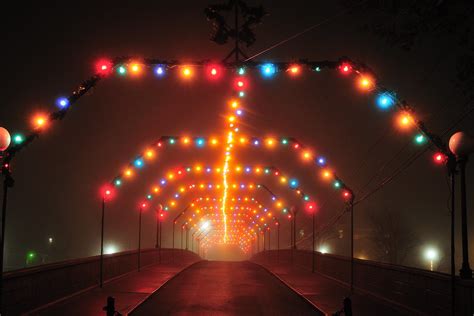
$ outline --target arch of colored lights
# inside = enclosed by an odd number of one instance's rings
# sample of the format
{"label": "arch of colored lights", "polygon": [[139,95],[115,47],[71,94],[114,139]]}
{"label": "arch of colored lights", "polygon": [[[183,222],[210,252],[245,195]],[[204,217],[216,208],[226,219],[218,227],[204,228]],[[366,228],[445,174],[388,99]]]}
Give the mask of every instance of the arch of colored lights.
{"label": "arch of colored lights", "polygon": [[[283,137],[279,138],[269,137],[265,138],[241,136],[237,140],[235,144],[239,146],[246,146],[248,143],[251,147],[258,148],[262,147],[269,148],[273,148],[277,146],[281,146],[287,148],[291,148],[299,152],[303,161],[308,162],[313,162],[318,168],[322,179],[332,184],[335,189],[344,189],[351,193],[351,190],[344,182],[341,178],[337,176],[333,169],[328,163],[326,158],[321,155],[317,156],[306,146],[295,138],[291,137]],[[208,137],[168,136],[162,136],[142,153],[136,156],[123,170],[119,175],[115,176],[111,183],[113,187],[118,188],[122,186],[125,180],[132,179],[137,172],[145,167],[147,161],[155,159],[156,153],[154,147],[162,149],[169,145],[173,146],[177,144],[184,146],[189,146],[194,143],[198,147],[204,147],[208,143],[212,147],[219,146],[219,139],[215,137]],[[201,163],[194,166],[188,166],[180,172],[192,172],[196,166],[199,167],[199,172],[208,172],[209,168],[222,172],[224,168],[218,167],[203,167]],[[237,164],[234,168],[236,172],[247,172],[247,167]],[[288,185],[292,186],[289,178],[282,176],[283,181],[288,180]],[[347,199],[347,192],[344,191],[342,198]],[[180,175],[179,171],[175,171]]]}
{"label": "arch of colored lights", "polygon": [[[126,57],[113,60],[102,60],[97,63],[95,75],[83,83],[67,97],[58,99],[56,104],[59,109],[48,114],[36,113],[32,120],[32,130],[25,136],[18,134],[13,135],[13,141],[11,145],[2,155],[2,173],[10,177],[12,158],[41,134],[51,122],[64,118],[71,106],[102,79],[114,73],[120,76],[130,75],[139,76],[147,69],[153,69],[153,73],[159,77],[165,76],[169,71],[177,70],[184,80],[191,80],[197,68],[204,69],[210,80],[216,80],[224,75],[225,69],[231,69],[236,76],[232,81],[234,90],[233,97],[229,102],[231,110],[227,118],[227,127],[225,131],[225,148],[222,167],[222,203],[221,208],[224,226],[223,243],[227,243],[227,204],[230,178],[233,162],[233,153],[237,144],[245,145],[248,138],[239,135],[238,118],[242,113],[240,102],[245,96],[248,83],[245,77],[248,70],[259,69],[264,77],[272,77],[283,70],[291,76],[297,76],[303,72],[309,70],[318,73],[325,69],[337,69],[345,76],[354,76],[358,87],[364,92],[373,92],[375,96],[375,102],[379,109],[383,110],[398,109],[397,118],[400,127],[404,129],[416,128],[418,132],[414,138],[415,143],[420,145],[428,143],[441,151],[434,156],[436,162],[444,164],[451,155],[445,144],[435,135],[427,130],[423,122],[417,119],[413,110],[406,102],[398,98],[396,94],[380,85],[372,71],[362,64],[354,62],[345,57],[335,61],[310,62],[303,59],[297,62],[263,63],[252,62],[219,64],[202,61],[187,63],[176,61],[164,61],[152,59],[139,60]],[[322,176],[334,179],[337,187],[343,187],[353,200],[353,193],[331,170],[325,169]],[[153,149],[148,149],[143,156],[137,157],[132,163],[134,167],[141,168],[144,164],[144,158],[153,158]],[[303,151],[303,157],[307,160],[313,160],[313,154],[309,151]],[[123,180],[121,176],[112,182],[115,187],[120,186]],[[206,142],[204,138],[192,139],[199,146]],[[292,141],[292,146],[296,149],[300,148],[300,143]],[[129,168],[124,172],[125,176],[132,175],[133,171]],[[254,145],[259,145],[261,141],[250,138]],[[316,158],[316,165],[323,161],[326,165],[325,159]],[[110,196],[111,188],[107,187],[104,194]],[[266,143],[271,146],[275,140],[267,139]],[[172,137],[167,140],[172,143]]]}
{"label": "arch of colored lights", "polygon": [[[445,156],[440,159],[434,158],[438,162],[445,162],[447,156],[451,155],[445,143],[436,135],[427,129],[425,124],[417,118],[413,107],[406,101],[398,96],[396,92],[387,88],[377,79],[375,73],[364,64],[354,61],[347,57],[342,57],[337,60],[312,61],[304,60],[271,63],[267,62],[212,63],[206,60],[188,62],[159,60],[161,59],[141,59],[126,57],[112,59],[100,59],[95,65],[95,73],[67,95],[52,102],[57,109],[40,113],[34,113],[31,120],[31,129],[26,133],[14,133],[12,139],[12,143],[8,149],[2,153],[2,171],[11,173],[11,162],[14,156],[41,135],[52,122],[62,120],[68,113],[71,107],[76,103],[102,80],[110,77],[114,72],[119,76],[141,76],[146,68],[159,78],[168,76],[168,72],[176,71],[184,80],[190,80],[195,74],[196,69],[203,69],[210,80],[217,80],[221,78],[224,71],[228,70],[241,76],[246,74],[248,70],[255,69],[260,70],[262,76],[267,78],[275,76],[281,71],[291,76],[297,76],[305,71],[317,73],[322,73],[326,70],[336,70],[346,77],[355,77],[357,86],[364,92],[371,92],[375,95],[374,102],[379,109],[384,110],[398,109],[399,124],[405,128],[414,127],[419,131],[414,136],[414,143],[420,145],[429,144]],[[241,88],[236,95],[241,98],[245,97],[245,93]]]}
{"label": "arch of colored lights", "polygon": [[[159,195],[168,184],[182,179],[188,176],[206,176],[217,175],[221,173],[221,167],[216,167],[204,166],[198,163],[193,166],[186,166],[176,167],[169,170],[154,184],[151,186],[151,190],[146,194],[145,198],[148,200],[152,200]],[[305,194],[297,179],[287,175],[278,168],[273,166],[251,165],[236,165],[229,173],[241,175],[264,176],[272,176],[278,179],[279,184],[287,184],[289,189],[293,191],[305,201],[310,201],[312,200],[309,194]],[[338,189],[342,188],[342,184],[336,180],[334,183],[334,187]],[[230,186],[235,187],[239,185],[235,183]],[[184,187],[181,191],[185,191]],[[221,187],[217,187],[218,190]]]}

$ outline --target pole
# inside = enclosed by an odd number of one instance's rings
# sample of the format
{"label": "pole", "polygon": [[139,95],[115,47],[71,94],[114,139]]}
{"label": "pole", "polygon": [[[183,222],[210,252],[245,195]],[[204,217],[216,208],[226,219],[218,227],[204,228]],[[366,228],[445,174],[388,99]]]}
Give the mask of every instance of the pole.
{"label": "pole", "polygon": [[159,256],[159,263],[161,263],[162,258],[161,254],[162,244],[162,222],[159,215],[158,219],[159,223],[159,246],[158,250]]}
{"label": "pole", "polygon": [[175,245],[175,228],[176,222],[173,222],[172,231],[172,247],[174,253]]}
{"label": "pole", "polygon": [[180,247],[182,251],[183,247],[183,233],[184,227],[182,227],[181,232],[181,239],[180,237],[181,247]]}
{"label": "pole", "polygon": [[462,245],[462,266],[460,270],[460,277],[463,279],[472,279],[472,271],[469,264],[468,236],[467,219],[467,214],[466,191],[466,171],[467,157],[460,157],[458,161],[460,168],[461,194],[461,205]]}
{"label": "pole", "polygon": [[156,222],[156,241],[155,248],[158,249],[159,247],[159,237],[160,231],[159,233],[160,228],[159,225],[160,221],[159,216],[160,216],[159,211],[157,208],[156,217],[157,215]]}
{"label": "pole", "polygon": [[3,188],[2,214],[2,226],[0,252],[0,316],[3,312],[3,281],[4,259],[5,238],[6,224],[7,203],[8,189],[9,187],[13,186],[13,180],[7,170],[3,170],[4,175]]}
{"label": "pole", "polygon": [[103,271],[104,251],[104,231],[105,211],[105,199],[103,196],[102,203],[102,210],[101,229],[101,241],[100,260],[100,288],[104,287],[103,286]]}
{"label": "pole", "polygon": [[450,191],[451,199],[451,229],[450,233],[451,251],[450,257],[451,271],[451,315],[455,316],[455,283],[456,279],[455,264],[455,177],[457,164],[454,156],[449,155],[447,164],[451,182],[451,193]]}
{"label": "pole", "polygon": [[297,250],[296,241],[296,216],[297,212],[295,208],[293,220],[293,249]]}
{"label": "pole", "polygon": [[279,263],[280,249],[280,224],[278,221],[277,230],[277,263]]}
{"label": "pole", "polygon": [[261,234],[257,233],[257,252],[260,252],[260,235]]}
{"label": "pole", "polygon": [[312,271],[314,274],[315,270],[315,211],[313,211],[312,218],[312,254]]}
{"label": "pole", "polygon": [[188,245],[189,235],[188,237],[189,233],[189,228],[186,228],[186,235],[185,233],[186,243],[185,242],[186,247],[185,250],[188,250]]}
{"label": "pole", "polygon": [[351,220],[351,293],[355,292],[354,291],[354,197],[352,193],[351,199],[349,203],[351,217],[350,222]]}
{"label": "pole", "polygon": [[138,271],[140,271],[141,265],[141,261],[140,263],[141,257],[141,230],[142,212],[143,208],[141,206],[139,209],[139,217],[138,234],[138,263],[137,261],[138,267]]}
{"label": "pole", "polygon": [[270,252],[271,248],[271,231],[272,230],[268,229],[268,249]]}
{"label": "pole", "polygon": [[265,253],[266,249],[266,233],[264,229],[263,231],[263,250]]}

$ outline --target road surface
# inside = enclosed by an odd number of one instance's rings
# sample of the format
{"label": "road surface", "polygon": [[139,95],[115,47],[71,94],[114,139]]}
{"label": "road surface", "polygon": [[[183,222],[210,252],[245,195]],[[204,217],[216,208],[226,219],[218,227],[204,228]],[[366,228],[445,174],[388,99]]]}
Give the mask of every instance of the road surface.
{"label": "road surface", "polygon": [[321,315],[312,306],[283,284],[276,278],[260,266],[249,262],[234,262],[202,261],[187,269],[168,282],[135,310],[131,315],[135,316],[144,315]]}

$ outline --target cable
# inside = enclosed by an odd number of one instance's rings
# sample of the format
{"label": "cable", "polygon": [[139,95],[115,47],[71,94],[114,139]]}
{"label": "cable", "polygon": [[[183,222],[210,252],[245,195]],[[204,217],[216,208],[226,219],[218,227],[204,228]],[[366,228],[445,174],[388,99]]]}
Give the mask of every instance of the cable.
{"label": "cable", "polygon": [[[390,176],[384,179],[376,188],[354,203],[354,205],[358,204],[366,199],[375,193],[379,190],[384,186],[394,180],[394,178],[406,169],[416,160],[423,154],[427,151],[429,147],[427,147],[420,152],[413,155],[400,167]],[[470,114],[474,111],[474,105],[464,112],[460,116],[451,126],[442,133],[442,136],[445,136],[447,134],[466,118]]]}
{"label": "cable", "polygon": [[341,11],[338,13],[332,16],[327,18],[322,21],[315,24],[283,40],[259,52],[244,60],[244,62],[246,62],[255,58],[275,48],[284,44],[289,41],[314,29],[327,23],[333,19],[343,15],[353,9],[363,4],[369,0],[365,0],[351,7]]}

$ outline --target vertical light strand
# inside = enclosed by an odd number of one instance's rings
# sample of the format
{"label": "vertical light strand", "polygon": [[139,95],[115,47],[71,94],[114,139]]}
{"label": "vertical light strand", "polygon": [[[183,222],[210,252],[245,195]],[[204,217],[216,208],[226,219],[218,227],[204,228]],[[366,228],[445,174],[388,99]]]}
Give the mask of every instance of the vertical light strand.
{"label": "vertical light strand", "polygon": [[223,242],[226,243],[227,241],[227,220],[226,207],[228,191],[228,182],[227,175],[229,172],[229,167],[231,158],[231,154],[233,139],[233,132],[229,130],[227,137],[226,145],[225,160],[223,168],[223,187],[222,208],[222,212],[224,229],[224,233]]}

